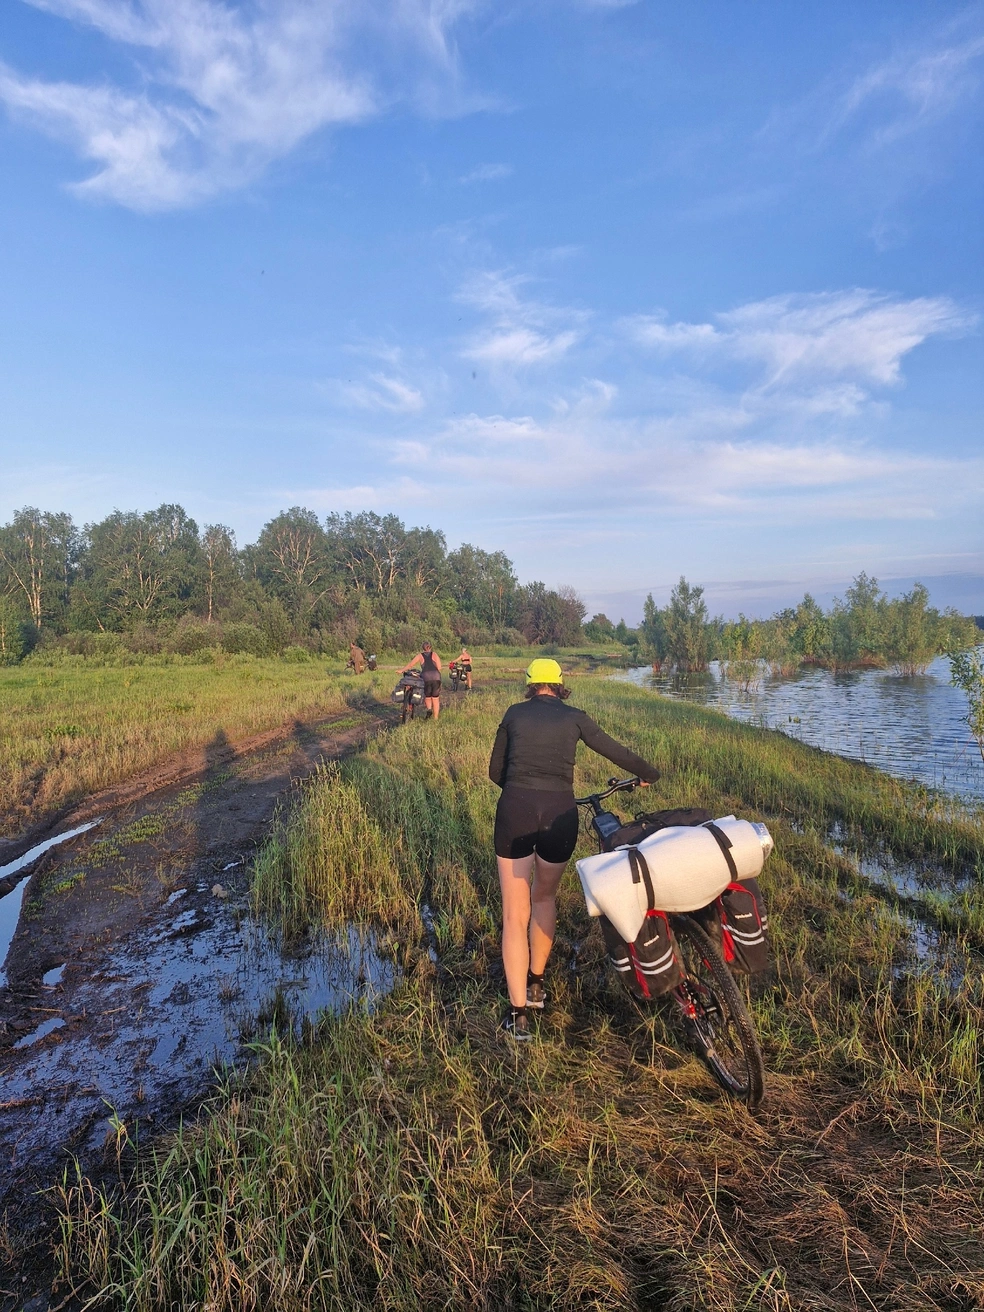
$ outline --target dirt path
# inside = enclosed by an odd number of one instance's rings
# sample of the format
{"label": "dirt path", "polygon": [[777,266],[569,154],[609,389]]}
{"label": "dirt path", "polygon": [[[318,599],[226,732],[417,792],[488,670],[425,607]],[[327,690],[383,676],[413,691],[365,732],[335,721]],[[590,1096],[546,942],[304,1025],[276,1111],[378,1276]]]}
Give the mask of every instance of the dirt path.
{"label": "dirt path", "polygon": [[[205,749],[171,759],[154,770],[74,806],[59,818],[59,832],[102,815],[103,823],[41,857],[24,891],[21,912],[6,959],[7,986],[0,988],[0,1273],[3,1268],[4,1224],[27,1243],[50,1224],[32,1205],[37,1189],[59,1177],[69,1150],[97,1175],[102,1153],[115,1153],[121,1135],[160,1130],[208,1088],[215,1059],[234,1060],[267,1008],[292,1008],[295,1014],[310,1013],[364,988],[388,988],[390,968],[366,946],[344,943],[337,954],[319,949],[287,959],[246,916],[247,862],[291,788],[325,762],[350,753],[395,718],[376,704],[315,723],[295,723],[233,745],[219,735]],[[53,829],[51,821],[0,854],[7,862]]]}

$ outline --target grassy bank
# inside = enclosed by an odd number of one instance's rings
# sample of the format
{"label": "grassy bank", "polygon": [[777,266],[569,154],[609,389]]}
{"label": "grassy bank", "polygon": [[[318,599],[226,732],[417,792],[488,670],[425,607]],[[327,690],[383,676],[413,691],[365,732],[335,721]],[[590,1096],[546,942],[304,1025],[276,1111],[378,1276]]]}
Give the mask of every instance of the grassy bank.
{"label": "grassy bank", "polygon": [[[299,1046],[272,1041],[247,1087],[221,1090],[206,1116],[146,1156],[122,1198],[75,1181],[64,1197],[63,1271],[101,1306],[135,1309],[603,1309],[877,1309],[881,1312],[972,1309],[984,1299],[981,1212],[980,1038],[984,1006],[979,970],[953,979],[918,963],[909,923],[892,903],[855,880],[825,840],[834,821],[843,833],[873,834],[888,855],[932,854],[943,900],[982,849],[982,824],[865,767],[826,757],[800,744],[628,686],[580,680],[576,700],[666,771],[638,805],[699,804],[768,821],[778,841],[764,880],[773,915],[776,972],[754,989],[753,1005],[770,1076],[768,1104],[754,1117],[719,1093],[700,1064],[686,1055],[662,1010],[641,1016],[609,981],[597,928],[586,919],[574,877],[565,882],[549,983],[553,1000],[530,1051],[514,1052],[495,1033],[501,1005],[495,876],[489,836],[496,792],[484,777],[490,737],[509,694],[490,690],[450,708],[438,724],[410,724],[318,778],[257,863],[256,906],[295,934],[307,923],[337,926],[355,918],[377,927],[405,967],[402,985],[376,1010],[327,1020]],[[957,931],[979,915],[977,884],[949,900]],[[586,755],[578,786],[599,784],[611,768]],[[427,956],[420,906],[430,905],[438,962]]]}
{"label": "grassy bank", "polygon": [[34,819],[88,793],[121,782],[178,751],[204,746],[222,731],[231,742],[274,727],[293,717],[307,717],[342,710],[355,692],[386,683],[382,676],[364,676],[360,682],[342,673],[342,662],[306,661],[302,663],[235,657],[216,663],[175,662],[164,665],[117,667],[95,665],[0,668],[0,834],[14,833]]}

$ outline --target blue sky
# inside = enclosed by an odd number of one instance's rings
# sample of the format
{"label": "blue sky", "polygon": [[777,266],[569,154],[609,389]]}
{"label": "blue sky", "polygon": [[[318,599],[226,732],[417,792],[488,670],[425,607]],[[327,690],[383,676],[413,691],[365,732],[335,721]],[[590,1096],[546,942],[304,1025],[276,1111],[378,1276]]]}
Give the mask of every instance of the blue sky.
{"label": "blue sky", "polygon": [[69,510],[81,521],[177,499],[201,522],[228,522],[245,543],[283,506],[388,511],[513,557],[521,577],[576,585],[592,607],[637,620],[646,590],[663,599],[679,574],[706,585],[714,610],[765,613],[810,589],[826,596],[863,568],[894,585],[922,577],[937,600],[984,613],[982,288],[984,4],[701,1],[691,4],[573,0],[287,0],[225,5],[207,0],[7,0],[0,32],[0,288],[0,519],[24,503]]}

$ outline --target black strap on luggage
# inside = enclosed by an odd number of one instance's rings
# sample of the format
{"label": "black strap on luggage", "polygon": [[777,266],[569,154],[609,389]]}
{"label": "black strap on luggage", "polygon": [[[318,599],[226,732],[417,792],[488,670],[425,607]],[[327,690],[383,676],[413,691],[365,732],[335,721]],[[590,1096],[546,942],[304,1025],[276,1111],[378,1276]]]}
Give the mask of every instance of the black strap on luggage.
{"label": "black strap on luggage", "polygon": [[733,882],[740,882],[736,865],[730,850],[733,844],[726,834],[713,822],[706,822],[703,826],[713,835],[718,844],[727,863],[731,877]]}
{"label": "black strap on luggage", "polygon": [[627,851],[632,875],[632,881],[635,885],[643,881],[645,885],[648,903],[648,910],[652,911],[656,909],[655,893],[650,871],[645,856],[635,847],[628,847]]}

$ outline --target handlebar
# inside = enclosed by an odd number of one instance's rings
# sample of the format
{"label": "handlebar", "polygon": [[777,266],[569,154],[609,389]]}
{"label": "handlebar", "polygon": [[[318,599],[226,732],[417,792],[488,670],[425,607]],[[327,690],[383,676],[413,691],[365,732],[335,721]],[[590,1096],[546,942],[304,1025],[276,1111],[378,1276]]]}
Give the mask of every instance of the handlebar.
{"label": "handlebar", "polygon": [[624,791],[630,792],[642,785],[640,777],[636,776],[627,779],[619,780],[613,777],[607,781],[609,786],[606,791],[590,795],[583,798],[575,798],[575,805],[584,806],[590,805],[597,815],[600,810],[600,803],[608,797],[617,792]]}

